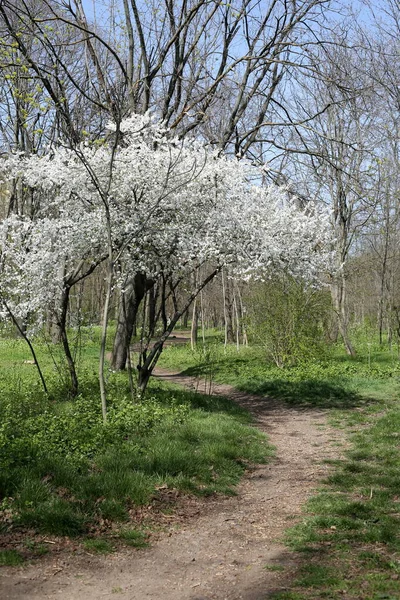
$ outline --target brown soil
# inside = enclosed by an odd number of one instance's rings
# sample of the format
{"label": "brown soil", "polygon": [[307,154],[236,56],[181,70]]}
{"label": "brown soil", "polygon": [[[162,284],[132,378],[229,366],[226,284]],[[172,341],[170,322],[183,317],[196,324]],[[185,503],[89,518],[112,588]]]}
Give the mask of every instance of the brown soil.
{"label": "brown soil", "polygon": [[[268,434],[270,441],[276,448],[276,457],[267,464],[249,470],[238,489],[238,496],[203,500],[178,498],[178,509],[169,526],[164,523],[163,532],[153,540],[150,548],[142,550],[124,549],[101,558],[82,551],[73,553],[67,548],[22,567],[2,568],[0,584],[0,597],[4,600],[56,600],[91,600],[123,598],[134,600],[265,600],[275,591],[289,589],[292,577],[298,566],[299,557],[284,546],[282,540],[283,533],[301,514],[301,508],[329,469],[323,460],[338,457],[341,433],[326,426],[325,411],[314,409],[297,409],[271,399],[251,396],[226,385],[219,385],[213,388],[213,394],[229,396],[254,414],[259,428]],[[157,376],[190,387],[199,385],[192,378],[159,370]]]}

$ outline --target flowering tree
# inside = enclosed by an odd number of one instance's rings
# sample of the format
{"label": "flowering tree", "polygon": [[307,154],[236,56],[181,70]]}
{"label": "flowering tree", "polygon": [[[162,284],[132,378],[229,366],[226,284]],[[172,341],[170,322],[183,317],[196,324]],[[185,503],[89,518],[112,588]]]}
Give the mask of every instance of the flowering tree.
{"label": "flowering tree", "polygon": [[[287,268],[291,273],[309,278],[315,277],[327,259],[328,219],[315,209],[306,212],[296,209],[285,190],[261,185],[261,174],[245,162],[220,156],[197,141],[182,142],[170,136],[163,126],[147,115],[134,115],[117,126],[111,125],[109,142],[99,146],[84,144],[73,150],[62,147],[50,150],[42,157],[17,155],[6,159],[3,169],[6,176],[18,179],[41,199],[33,216],[19,217],[12,215],[0,224],[1,264],[0,280],[2,299],[17,317],[41,324],[45,316],[45,308],[54,305],[70,370],[73,392],[77,391],[77,382],[66,331],[66,319],[70,288],[89,274],[103,261],[108,259],[109,277],[108,300],[114,285],[120,286],[123,297],[128,282],[140,276],[146,281],[159,286],[161,299],[159,313],[162,324],[161,333],[153,347],[145,346],[138,364],[139,387],[144,390],[166,340],[180,317],[203,288],[226,266],[240,277],[265,277],[277,269]],[[203,274],[178,306],[176,291],[183,281],[188,281],[190,273],[199,272]],[[168,320],[165,311],[167,298],[175,309]],[[104,320],[106,328],[108,301]]]}

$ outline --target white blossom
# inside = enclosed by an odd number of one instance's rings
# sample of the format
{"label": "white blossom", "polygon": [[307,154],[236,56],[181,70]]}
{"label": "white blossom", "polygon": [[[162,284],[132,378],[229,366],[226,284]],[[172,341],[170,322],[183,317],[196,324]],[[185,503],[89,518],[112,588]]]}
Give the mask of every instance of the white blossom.
{"label": "white blossom", "polygon": [[231,272],[244,278],[269,276],[277,270],[284,269],[297,276],[315,280],[329,262],[330,234],[329,215],[314,207],[305,211],[297,209],[284,188],[261,185],[263,175],[244,161],[224,157],[194,141],[183,143],[170,137],[163,125],[147,114],[133,116],[121,123],[122,141],[116,152],[112,152],[112,141],[99,147],[84,144],[75,150],[61,148],[50,150],[44,157],[15,154],[2,162],[3,179],[18,179],[41,199],[32,217],[11,215],[0,224],[0,278],[1,294],[19,318],[34,314],[38,321],[72,276],[79,264],[99,261],[106,251],[106,223],[104,209],[105,193],[110,210],[111,228],[115,254],[125,266],[124,277],[139,270],[155,276],[162,270],[181,276],[206,261],[220,265],[228,265]]}

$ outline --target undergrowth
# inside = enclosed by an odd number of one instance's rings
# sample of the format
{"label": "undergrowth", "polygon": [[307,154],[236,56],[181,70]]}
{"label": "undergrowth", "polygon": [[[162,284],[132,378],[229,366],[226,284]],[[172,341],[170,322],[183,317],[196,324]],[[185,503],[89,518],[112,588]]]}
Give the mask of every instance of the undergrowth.
{"label": "undergrowth", "polygon": [[[3,533],[26,530],[56,536],[87,536],[118,523],[126,533],[131,510],[138,506],[147,505],[159,497],[158,489],[171,488],[183,493],[206,495],[218,493],[232,494],[247,464],[265,461],[272,452],[265,437],[249,424],[249,415],[222,397],[213,402],[210,398],[156,383],[142,401],[132,402],[126,374],[108,374],[108,422],[103,426],[97,381],[91,370],[91,348],[89,344],[89,358],[81,364],[81,395],[72,400],[62,394],[57,386],[57,373],[43,351],[38,351],[52,393],[47,399],[38,384],[34,366],[23,361],[30,359],[22,341],[2,341],[0,345],[0,410],[2,417],[0,428],[0,513]],[[146,544],[141,534],[125,533],[119,538],[126,544],[138,547]],[[94,551],[101,552],[100,544],[97,549],[88,541]]]}

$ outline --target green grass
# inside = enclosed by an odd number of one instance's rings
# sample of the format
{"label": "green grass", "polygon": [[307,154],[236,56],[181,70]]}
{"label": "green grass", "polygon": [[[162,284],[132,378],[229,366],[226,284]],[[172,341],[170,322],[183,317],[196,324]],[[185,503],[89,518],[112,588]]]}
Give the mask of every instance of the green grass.
{"label": "green grass", "polygon": [[119,532],[119,537],[126,545],[137,548],[143,548],[148,546],[147,535],[142,531],[134,529],[124,529]]}
{"label": "green grass", "polygon": [[108,554],[114,551],[114,547],[108,540],[99,538],[95,538],[91,539],[86,539],[83,544],[85,548],[88,552],[92,552],[98,554]]}
{"label": "green grass", "polygon": [[14,550],[0,550],[0,566],[17,566],[23,563],[24,560],[20,553]]}
{"label": "green grass", "polygon": [[[110,421],[106,428],[102,427],[97,380],[95,374],[98,352],[96,332],[87,330],[79,365],[81,380],[81,397],[71,402],[59,376],[43,345],[37,349],[51,392],[51,400],[44,398],[33,366],[22,362],[31,358],[21,340],[0,340],[0,408],[4,417],[0,427],[0,472],[0,510],[14,517],[12,527],[24,526],[51,535],[85,536],[101,523],[119,523],[119,539],[125,544],[140,548],[148,542],[146,534],[129,526],[129,510],[136,505],[144,505],[162,497],[162,486],[196,494],[232,493],[247,464],[266,461],[273,452],[263,436],[252,427],[250,415],[225,398],[195,394],[155,381],[145,402],[133,406],[129,399],[129,386],[124,374],[108,374]],[[257,348],[223,350],[213,339],[211,350],[193,352],[182,346],[168,348],[162,356],[162,365],[199,377],[205,375],[252,393],[279,398],[293,407],[328,408],[333,423],[351,435],[351,447],[344,460],[334,462],[330,475],[306,507],[302,521],[289,530],[286,542],[299,553],[302,565],[288,589],[275,595],[278,600],[299,600],[344,597],[351,600],[369,600],[400,598],[400,452],[399,364],[391,354],[373,346],[352,361],[336,348],[321,360],[282,370],[267,363]],[[99,547],[112,548],[110,541],[102,537],[86,540],[85,544],[99,541]]]}
{"label": "green grass", "polygon": [[208,495],[217,493],[232,494],[249,462],[264,462],[273,453],[265,437],[250,425],[251,419],[247,413],[225,398],[214,399],[155,382],[142,402],[132,403],[126,374],[108,373],[108,424],[103,426],[97,379],[95,373],[95,342],[87,339],[81,353],[81,395],[72,401],[64,392],[63,382],[48,355],[44,344],[37,344],[37,352],[51,392],[50,398],[45,397],[38,382],[34,365],[23,363],[30,358],[22,340],[4,340],[0,341],[0,411],[2,415],[0,426],[0,516],[7,516],[5,529],[26,527],[42,534],[60,536],[85,536],[101,523],[103,528],[115,523],[128,523],[130,508],[148,504],[162,496],[157,490],[166,485],[181,492]]}
{"label": "green grass", "polygon": [[356,359],[350,359],[342,354],[341,348],[334,348],[319,361],[311,361],[298,366],[281,369],[263,359],[262,349],[257,347],[241,348],[238,353],[235,346],[229,346],[225,351],[222,345],[214,345],[211,360],[205,360],[201,346],[193,352],[188,346],[175,346],[166,348],[161,356],[160,365],[166,368],[181,369],[183,373],[197,377],[212,374],[216,382],[228,383],[246,392],[284,399],[288,404],[328,408],[349,409],[366,406],[372,400],[374,404],[397,398],[400,391],[400,363],[387,351],[376,351],[371,360],[371,365],[363,354]]}
{"label": "green grass", "polygon": [[258,348],[244,348],[238,353],[234,347],[213,349],[213,365],[204,358],[204,352],[181,347],[168,348],[162,358],[162,366],[176,369],[181,366],[184,373],[199,377],[212,372],[216,381],[231,384],[245,391],[269,397],[279,398],[291,406],[329,408],[331,422],[345,431],[350,437],[351,445],[344,459],[333,461],[331,473],[322,486],[320,492],[311,498],[304,510],[304,518],[287,532],[286,543],[298,553],[300,566],[292,581],[286,581],[287,590],[275,593],[272,597],[276,600],[319,600],[324,598],[358,600],[398,599],[400,593],[400,365],[390,352],[369,345],[368,354],[361,352],[356,359],[350,359],[338,348],[333,348],[328,357],[291,368],[279,369],[263,360]]}

